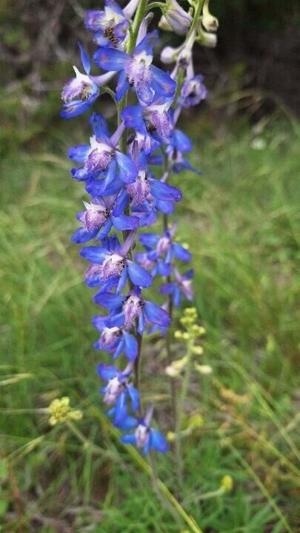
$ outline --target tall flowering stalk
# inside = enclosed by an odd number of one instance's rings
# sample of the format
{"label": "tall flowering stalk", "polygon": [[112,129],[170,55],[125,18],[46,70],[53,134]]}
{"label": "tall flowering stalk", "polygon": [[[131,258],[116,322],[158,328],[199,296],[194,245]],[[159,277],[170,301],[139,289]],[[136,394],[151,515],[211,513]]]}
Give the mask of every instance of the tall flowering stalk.
{"label": "tall flowering stalk", "polygon": [[[122,442],[136,445],[147,454],[152,449],[166,453],[168,446],[165,436],[152,425],[153,406],[142,409],[139,390],[139,378],[143,336],[147,333],[157,331],[166,336],[169,361],[171,356],[168,334],[174,306],[179,306],[182,298],[192,301],[192,269],[182,271],[178,264],[191,262],[191,253],[176,241],[176,226],[168,220],[182,196],[179,189],[170,184],[171,175],[186,170],[197,172],[187,159],[192,147],[189,137],[176,126],[182,109],[199,104],[207,95],[201,74],[195,75],[192,54],[195,42],[211,45],[217,24],[208,9],[208,1],[190,0],[190,8],[188,13],[174,0],[150,4],[145,0],[131,0],[123,9],[113,0],[105,0],[104,9],[86,11],[85,27],[91,34],[96,47],[92,60],[83,46],[79,43],[82,71],[74,66],[75,76],[64,87],[62,93],[63,106],[61,116],[67,120],[89,111],[90,142],[69,148],[68,156],[76,165],[71,171],[72,178],[83,182],[88,199],[77,216],[80,225],[71,239],[78,244],[88,244],[81,249],[81,256],[89,263],[85,275],[87,287],[98,289],[92,300],[107,313],[93,317],[93,324],[100,334],[94,348],[110,353],[113,361],[122,357],[120,366],[99,363],[96,371],[104,384],[100,390],[104,403],[109,406],[108,414],[113,424],[123,431]],[[161,63],[169,65],[170,70],[165,71],[154,65],[153,46],[160,41],[156,29],[149,30],[152,20],[151,7],[162,11],[159,27],[186,37],[178,48],[167,47],[161,51]],[[104,116],[94,110],[103,92],[111,94],[115,107],[115,122],[111,131]],[[146,291],[158,277],[164,278],[159,290],[168,300],[161,306],[150,299]],[[156,222],[160,215],[163,220],[163,234],[143,231]]]}

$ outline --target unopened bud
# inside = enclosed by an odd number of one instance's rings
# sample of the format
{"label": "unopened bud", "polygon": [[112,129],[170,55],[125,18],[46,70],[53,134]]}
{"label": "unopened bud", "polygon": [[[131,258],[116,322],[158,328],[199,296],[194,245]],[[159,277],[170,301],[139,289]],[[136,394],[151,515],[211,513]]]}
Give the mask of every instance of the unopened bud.
{"label": "unopened bud", "polygon": [[193,346],[192,349],[192,353],[196,355],[202,355],[203,353],[203,348],[200,346]]}
{"label": "unopened bud", "polygon": [[209,0],[206,0],[203,7],[202,18],[202,24],[206,31],[209,32],[216,32],[219,26],[219,23],[217,18],[212,15],[209,11]]}
{"label": "unopened bud", "polygon": [[212,367],[208,365],[200,365],[196,363],[195,364],[195,368],[199,373],[204,375],[208,375],[212,373]]}
{"label": "unopened bud", "polygon": [[200,29],[197,36],[198,40],[202,45],[207,47],[212,48],[216,47],[217,41],[217,36],[215,33],[211,33],[207,32],[202,29]]}
{"label": "unopened bud", "polygon": [[178,3],[176,0],[168,0],[164,12],[164,14],[161,18],[159,25],[160,28],[167,31],[173,31],[180,35],[185,35],[187,32],[192,22],[192,18],[190,14],[185,11]]}
{"label": "unopened bud", "polygon": [[229,492],[232,490],[233,486],[233,480],[231,476],[227,475],[226,475],[222,478],[221,483],[221,487],[224,491],[225,492]]}

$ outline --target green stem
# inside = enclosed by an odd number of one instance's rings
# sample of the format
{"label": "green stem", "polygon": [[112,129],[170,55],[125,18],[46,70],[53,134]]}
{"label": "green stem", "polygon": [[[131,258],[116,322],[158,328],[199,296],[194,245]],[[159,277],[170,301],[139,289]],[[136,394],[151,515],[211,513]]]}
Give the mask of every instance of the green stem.
{"label": "green stem", "polygon": [[147,0],[140,0],[138,7],[136,11],[133,23],[131,29],[131,31],[127,48],[127,52],[130,53],[134,48],[135,47],[139,29],[142,22],[144,18],[147,7]]}
{"label": "green stem", "polygon": [[181,436],[182,438],[181,429],[184,411],[184,406],[187,394],[190,381],[192,366],[192,346],[190,340],[187,345],[187,362],[185,367],[185,371],[182,383],[181,390],[177,405],[177,417],[175,435],[175,443],[177,451],[178,462],[177,467],[178,477],[178,481],[181,488],[183,484],[183,464],[181,446]]}
{"label": "green stem", "polygon": [[[131,27],[129,38],[126,51],[130,54],[135,47],[139,29],[142,22],[144,18],[147,7],[147,0],[140,0],[138,7],[135,14],[134,20]],[[140,382],[140,362],[141,358],[142,336],[137,331],[136,336],[138,344],[138,353],[135,362],[135,384],[136,388],[139,388]],[[122,111],[127,104],[127,96],[126,94],[117,107],[118,115],[118,125],[120,124]],[[120,147],[121,151],[126,152],[126,130],[125,130],[120,141]],[[125,231],[123,233],[123,239],[125,240],[129,232]],[[129,215],[129,208],[127,213]],[[141,411],[139,414],[141,415]]]}
{"label": "green stem", "polygon": [[[168,500],[178,517],[180,517],[190,529],[194,533],[203,533],[195,520],[183,507],[167,487],[163,481],[156,477],[156,483],[162,495]],[[149,477],[153,479],[153,472],[151,467],[134,447],[130,446],[126,446],[126,450],[128,454],[133,460]],[[98,418],[102,425],[119,441],[120,435],[120,431],[109,423],[105,417],[95,406],[90,406],[89,410],[91,414]]]}
{"label": "green stem", "polygon": [[155,1],[150,3],[147,8],[147,11],[151,11],[152,9],[159,8],[160,8],[163,12],[166,7],[166,3],[158,2]]}
{"label": "green stem", "polygon": [[194,30],[196,26],[198,23],[200,16],[202,12],[203,7],[205,0],[198,0],[194,13],[193,18],[193,20],[186,38],[187,40],[191,34]]}

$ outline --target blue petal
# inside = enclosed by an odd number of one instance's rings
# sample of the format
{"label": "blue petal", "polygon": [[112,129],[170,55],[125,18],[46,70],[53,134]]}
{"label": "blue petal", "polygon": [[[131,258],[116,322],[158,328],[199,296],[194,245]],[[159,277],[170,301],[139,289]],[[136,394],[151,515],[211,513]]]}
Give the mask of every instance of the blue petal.
{"label": "blue petal", "polygon": [[181,200],[182,196],[182,195],[181,191],[177,188],[159,180],[155,179],[151,179],[150,183],[151,185],[151,191],[154,196],[160,200],[164,201],[167,200],[172,200],[177,202]]}
{"label": "blue petal", "polygon": [[92,230],[94,231],[88,231],[84,228],[78,228],[74,233],[71,238],[72,242],[73,242],[77,244],[84,243],[92,239],[97,235],[98,229]]}
{"label": "blue petal", "polygon": [[140,102],[144,105],[151,105],[153,101],[155,96],[155,92],[153,88],[151,83],[147,82],[141,82],[135,87],[136,91],[136,94]]}
{"label": "blue petal", "polygon": [[119,357],[122,352],[124,347],[124,342],[122,338],[118,343],[117,347],[114,353],[113,354],[113,359],[115,359]]}
{"label": "blue petal", "polygon": [[120,71],[124,69],[125,64],[128,59],[128,55],[121,51],[106,47],[104,47],[97,50],[94,55],[94,60],[97,65],[107,71]]}
{"label": "blue petal", "polygon": [[133,284],[139,287],[149,287],[152,283],[152,277],[150,273],[148,272],[142,267],[136,263],[132,261],[128,260],[127,262],[128,268],[128,273],[131,280]]}
{"label": "blue petal", "polygon": [[146,300],[145,304],[144,309],[146,317],[151,323],[154,323],[162,327],[168,327],[170,324],[170,318],[167,312],[156,304],[152,302]]}
{"label": "blue petal", "polygon": [[97,96],[84,101],[80,100],[72,101],[64,104],[62,109],[60,113],[60,116],[64,119],[70,119],[80,115],[88,110],[91,106],[98,95],[100,93],[97,93]]}
{"label": "blue petal", "polygon": [[105,6],[110,7],[115,13],[124,17],[124,14],[122,8],[113,0],[105,0]]}
{"label": "blue petal", "polygon": [[149,434],[149,438],[147,440],[145,445],[144,446],[143,450],[143,454],[146,455],[149,453],[150,449],[151,446],[150,445],[151,443],[150,436]]}
{"label": "blue petal", "polygon": [[106,365],[101,363],[97,365],[97,373],[100,378],[106,381],[108,381],[113,378],[118,376],[120,372],[118,370],[115,366],[111,365]]}
{"label": "blue petal", "polygon": [[115,234],[103,239],[102,245],[110,252],[119,251],[120,247],[120,243],[118,238]]}
{"label": "blue petal", "polygon": [[109,327],[122,327],[124,324],[125,319],[124,314],[124,312],[123,311],[116,314],[111,315],[107,318],[107,322]]}
{"label": "blue petal", "polygon": [[94,326],[98,331],[102,331],[107,325],[106,321],[106,317],[102,316],[96,316],[92,318],[92,323]]}
{"label": "blue petal", "polygon": [[101,240],[106,237],[109,233],[111,229],[112,225],[112,223],[110,219],[108,219],[104,224],[102,227],[100,232],[98,236],[98,239]]}
{"label": "blue petal", "polygon": [[165,262],[166,261],[159,261],[157,267],[158,265],[158,272],[160,276],[166,276],[170,275],[171,271],[171,266],[170,264]]}
{"label": "blue petal", "polygon": [[188,262],[191,260],[192,256],[190,252],[178,243],[174,243],[172,247],[173,247],[174,253],[176,258],[184,262]]}
{"label": "blue petal", "polygon": [[95,303],[102,305],[102,306],[111,310],[114,310],[121,306],[123,302],[123,297],[109,292],[102,292],[95,294],[94,299]]}
{"label": "blue petal", "polygon": [[134,434],[130,435],[131,434],[126,434],[128,435],[123,435],[120,440],[123,444],[127,444],[136,445],[136,438]]}
{"label": "blue petal", "polygon": [[78,45],[80,49],[81,62],[85,72],[88,76],[90,74],[91,66],[90,60],[88,55],[85,49],[81,43],[79,42],[78,41]]}
{"label": "blue petal", "polygon": [[72,168],[71,171],[71,177],[79,181],[85,181],[89,179],[89,174],[85,167],[81,167],[83,168]]}
{"label": "blue petal", "polygon": [[128,106],[122,111],[121,116],[123,120],[126,127],[128,128],[132,128],[144,134],[147,134],[147,130],[144,123],[142,109],[140,105],[131,105],[133,106]]}
{"label": "blue petal", "polygon": [[162,70],[152,65],[151,65],[150,69],[152,74],[152,84],[154,88],[156,93],[160,98],[157,98],[157,104],[160,100],[164,101],[165,97],[170,97],[174,96],[176,88],[176,82],[171,78],[169,74]]}
{"label": "blue petal", "polygon": [[103,185],[103,191],[107,196],[107,192],[110,187],[113,183],[115,179],[117,173],[116,170],[116,162],[114,158],[109,165],[105,179]]}
{"label": "blue petal", "polygon": [[114,424],[118,426],[120,425],[118,424],[122,425],[123,420],[126,419],[127,415],[126,406],[126,396],[125,392],[124,392],[119,395],[119,396],[116,402],[115,409]]}
{"label": "blue petal", "polygon": [[91,126],[96,137],[96,138],[101,139],[105,139],[105,140],[109,138],[109,132],[106,120],[105,119],[100,113],[93,113],[90,117],[89,122]]}
{"label": "blue petal", "polygon": [[135,360],[136,357],[138,352],[138,344],[136,338],[131,334],[125,331],[124,331],[123,335],[125,343],[125,352],[127,359],[131,361]]}
{"label": "blue petal", "polygon": [[136,229],[139,225],[139,221],[138,217],[125,215],[121,215],[117,217],[113,216],[111,217],[112,221],[113,224],[116,229],[120,231]]}
{"label": "blue petal", "polygon": [[118,164],[119,172],[119,177],[122,181],[126,183],[130,183],[134,181],[137,175],[137,169],[134,162],[133,161],[130,157],[118,151],[116,153],[116,159]]}
{"label": "blue petal", "polygon": [[118,78],[118,82],[116,88],[116,99],[118,103],[123,97],[124,97],[127,92],[129,88],[129,85],[126,74],[124,71],[121,71],[121,72]]}
{"label": "blue petal", "polygon": [[163,434],[157,430],[151,428],[150,431],[150,447],[155,449],[155,450],[160,452],[163,453],[167,452],[169,450],[169,446],[167,441]]}
{"label": "blue petal", "polygon": [[139,410],[140,404],[139,393],[137,389],[132,385],[128,385],[127,390],[130,397],[132,410],[134,411],[134,412]]}
{"label": "blue petal", "polygon": [[116,292],[119,293],[123,290],[126,285],[127,281],[127,268],[124,268],[119,279],[119,281],[117,287]]}
{"label": "blue petal", "polygon": [[137,329],[139,334],[142,335],[144,331],[145,327],[144,313],[142,311],[139,315],[138,320],[138,325]]}
{"label": "blue petal", "polygon": [[173,301],[175,306],[178,307],[179,307],[181,300],[181,292],[180,290],[176,285],[173,292]]}
{"label": "blue petal", "polygon": [[149,56],[153,56],[153,52],[152,49],[154,45],[158,42],[159,35],[157,30],[155,30],[150,33],[147,34],[143,39],[136,47],[134,51],[134,55],[141,54],[139,53],[144,52]]}
{"label": "blue petal", "polygon": [[160,286],[160,293],[163,294],[172,294],[172,293],[175,289],[175,284],[170,282],[171,283],[165,283]]}
{"label": "blue petal", "polygon": [[89,246],[91,247],[86,247],[82,249],[81,248],[80,255],[83,257],[89,261],[100,265],[105,258],[107,254],[107,249],[102,247],[96,246]]}
{"label": "blue petal", "polygon": [[163,200],[165,201],[162,200],[158,201],[157,202],[157,208],[163,213],[168,215],[174,212],[174,203],[171,201]]}
{"label": "blue petal", "polygon": [[88,153],[90,149],[90,146],[86,144],[81,144],[70,148],[68,151],[68,158],[78,163],[82,163],[86,160]]}
{"label": "blue petal", "polygon": [[143,233],[139,238],[140,242],[148,249],[151,250],[149,249],[155,248],[160,238],[160,236],[156,234],[152,233]]}
{"label": "blue petal", "polygon": [[178,151],[183,152],[190,152],[192,149],[192,143],[188,136],[185,134],[180,130],[176,129],[173,133],[172,138],[172,143],[173,145]]}
{"label": "blue petal", "polygon": [[[130,199],[128,194],[126,190],[124,189],[119,191],[120,192],[116,200],[115,201],[115,205],[113,209],[113,215],[117,217],[122,213],[123,213],[126,208],[128,204]],[[120,182],[122,187],[123,187],[123,182]]]}

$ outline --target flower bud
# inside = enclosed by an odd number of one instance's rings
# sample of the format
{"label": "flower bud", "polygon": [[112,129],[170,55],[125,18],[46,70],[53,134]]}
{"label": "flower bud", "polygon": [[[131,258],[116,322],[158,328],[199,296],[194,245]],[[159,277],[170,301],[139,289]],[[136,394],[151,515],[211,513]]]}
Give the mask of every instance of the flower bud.
{"label": "flower bud", "polygon": [[53,400],[50,404],[48,408],[49,414],[50,415],[49,420],[50,425],[54,426],[59,423],[67,422],[69,420],[78,420],[82,418],[82,412],[78,410],[75,410],[70,407],[70,399],[67,397],[58,398]]}
{"label": "flower bud", "polygon": [[207,47],[209,48],[213,48],[216,46],[217,42],[217,36],[215,33],[211,33],[207,32],[202,29],[200,29],[200,31],[198,33],[198,40],[202,45]]}
{"label": "flower bud", "polygon": [[212,369],[211,366],[207,365],[200,365],[196,363],[195,365],[195,369],[201,374],[206,375],[208,375],[212,373]]}
{"label": "flower bud", "polygon": [[187,32],[192,22],[192,18],[190,14],[185,11],[178,3],[176,0],[168,0],[164,14],[161,18],[159,25],[160,28],[167,31],[173,31],[180,35],[185,35]]}
{"label": "flower bud", "polygon": [[184,357],[171,363],[165,370],[166,374],[170,377],[178,377],[180,373],[187,363],[188,362],[188,358],[189,357],[185,356]]}
{"label": "flower bud", "polygon": [[209,0],[206,0],[203,7],[202,18],[202,24],[204,28],[207,32],[216,32],[219,26],[219,23],[217,18],[212,15],[209,11]]}
{"label": "flower bud", "polygon": [[203,353],[203,348],[200,346],[193,346],[192,349],[192,353],[196,355],[202,355]]}
{"label": "flower bud", "polygon": [[224,491],[225,492],[229,492],[232,490],[233,486],[233,480],[231,476],[230,475],[226,475],[222,478],[220,486]]}

